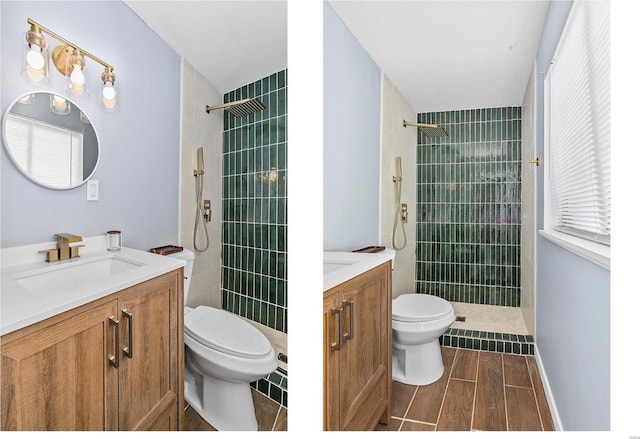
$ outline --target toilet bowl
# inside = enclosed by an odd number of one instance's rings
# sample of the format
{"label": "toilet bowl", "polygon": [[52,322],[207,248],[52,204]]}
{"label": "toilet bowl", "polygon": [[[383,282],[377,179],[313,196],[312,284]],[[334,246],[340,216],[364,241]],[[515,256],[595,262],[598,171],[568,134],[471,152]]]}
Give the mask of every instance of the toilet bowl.
{"label": "toilet bowl", "polygon": [[[261,332],[245,320],[230,312],[207,306],[199,306],[194,309],[185,307],[184,324],[184,339],[185,347],[184,398],[200,416],[219,431],[257,431],[257,422],[249,383],[256,381],[277,369],[277,361],[275,352],[268,340]],[[186,304],[195,255],[189,249],[169,256],[186,259],[184,294]]]}
{"label": "toilet bowl", "polygon": [[433,383],[441,377],[444,369],[440,347],[439,338],[449,328],[456,318],[455,311],[452,305],[444,299],[429,294],[402,294],[392,301],[392,374],[393,380],[410,385],[425,385]]}

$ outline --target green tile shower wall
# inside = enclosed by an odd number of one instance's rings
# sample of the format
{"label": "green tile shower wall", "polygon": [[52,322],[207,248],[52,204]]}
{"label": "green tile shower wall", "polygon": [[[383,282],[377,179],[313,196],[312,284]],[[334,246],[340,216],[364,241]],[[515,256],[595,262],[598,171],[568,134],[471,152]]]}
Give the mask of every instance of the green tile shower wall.
{"label": "green tile shower wall", "polygon": [[287,85],[287,70],[284,70],[225,94],[224,101],[229,102],[247,98],[259,98],[265,106],[264,110],[238,118],[224,111],[222,250],[222,308],[282,332],[287,332]]}
{"label": "green tile shower wall", "polygon": [[447,137],[426,137],[418,130],[417,161],[416,280],[416,292],[436,295],[450,301],[507,306],[520,306],[520,299],[521,125],[521,107],[516,107],[496,108],[427,113],[418,114],[418,122],[441,125],[448,133]]}

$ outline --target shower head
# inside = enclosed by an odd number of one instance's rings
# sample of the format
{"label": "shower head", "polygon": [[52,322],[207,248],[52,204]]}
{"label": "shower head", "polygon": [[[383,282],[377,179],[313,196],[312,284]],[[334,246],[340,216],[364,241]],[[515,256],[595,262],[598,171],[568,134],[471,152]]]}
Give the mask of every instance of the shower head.
{"label": "shower head", "polygon": [[444,137],[448,136],[447,132],[442,127],[435,125],[432,127],[421,127],[419,128],[422,133],[427,137]]}
{"label": "shower head", "polygon": [[444,128],[438,125],[434,124],[416,123],[408,122],[403,119],[403,127],[410,126],[414,126],[418,127],[423,134],[427,137],[445,137],[449,135]]}
{"label": "shower head", "polygon": [[257,98],[248,98],[223,104],[216,106],[206,106],[206,112],[209,113],[214,110],[224,109],[228,111],[233,114],[236,118],[240,118],[250,113],[257,112],[265,109],[264,104]]}

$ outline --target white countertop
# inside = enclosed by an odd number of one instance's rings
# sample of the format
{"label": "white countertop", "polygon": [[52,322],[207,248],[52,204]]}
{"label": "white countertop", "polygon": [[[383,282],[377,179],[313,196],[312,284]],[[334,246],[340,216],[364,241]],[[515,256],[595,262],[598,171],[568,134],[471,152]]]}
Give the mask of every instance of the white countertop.
{"label": "white countertop", "polygon": [[392,259],[393,255],[386,253],[364,253],[342,252],[329,252],[325,251],[323,255],[323,282],[324,292],[367,271]]}
{"label": "white countertop", "polygon": [[[0,336],[82,305],[163,274],[185,266],[187,261],[124,247],[118,252],[107,252],[106,247],[106,236],[85,238],[83,243],[86,247],[80,249],[80,258],[49,263],[44,261],[45,257],[37,251],[55,247],[55,243],[46,243],[2,249],[0,303]],[[103,277],[81,276],[77,283],[64,279],[65,273],[82,273],[81,265],[89,266],[94,263],[99,263],[109,258],[117,259],[114,268],[105,267],[113,271]],[[30,278],[37,284],[37,274],[55,270],[58,274],[58,278],[63,280],[64,287],[60,287],[53,283],[43,288],[37,285],[31,290],[20,283],[22,279]]]}

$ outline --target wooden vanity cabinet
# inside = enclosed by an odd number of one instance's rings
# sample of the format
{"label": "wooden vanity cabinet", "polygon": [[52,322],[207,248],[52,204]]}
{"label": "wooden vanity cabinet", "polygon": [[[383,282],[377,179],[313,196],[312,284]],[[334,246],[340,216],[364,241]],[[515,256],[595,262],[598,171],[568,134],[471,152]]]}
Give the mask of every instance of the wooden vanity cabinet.
{"label": "wooden vanity cabinet", "polygon": [[326,291],[324,295],[324,430],[373,430],[379,422],[388,423],[390,419],[391,395],[391,265],[389,261]]}
{"label": "wooden vanity cabinet", "polygon": [[43,321],[5,335],[1,341],[2,380],[1,425],[3,430],[177,430],[183,427],[183,331],[182,320],[183,298],[183,269],[178,269]]}

